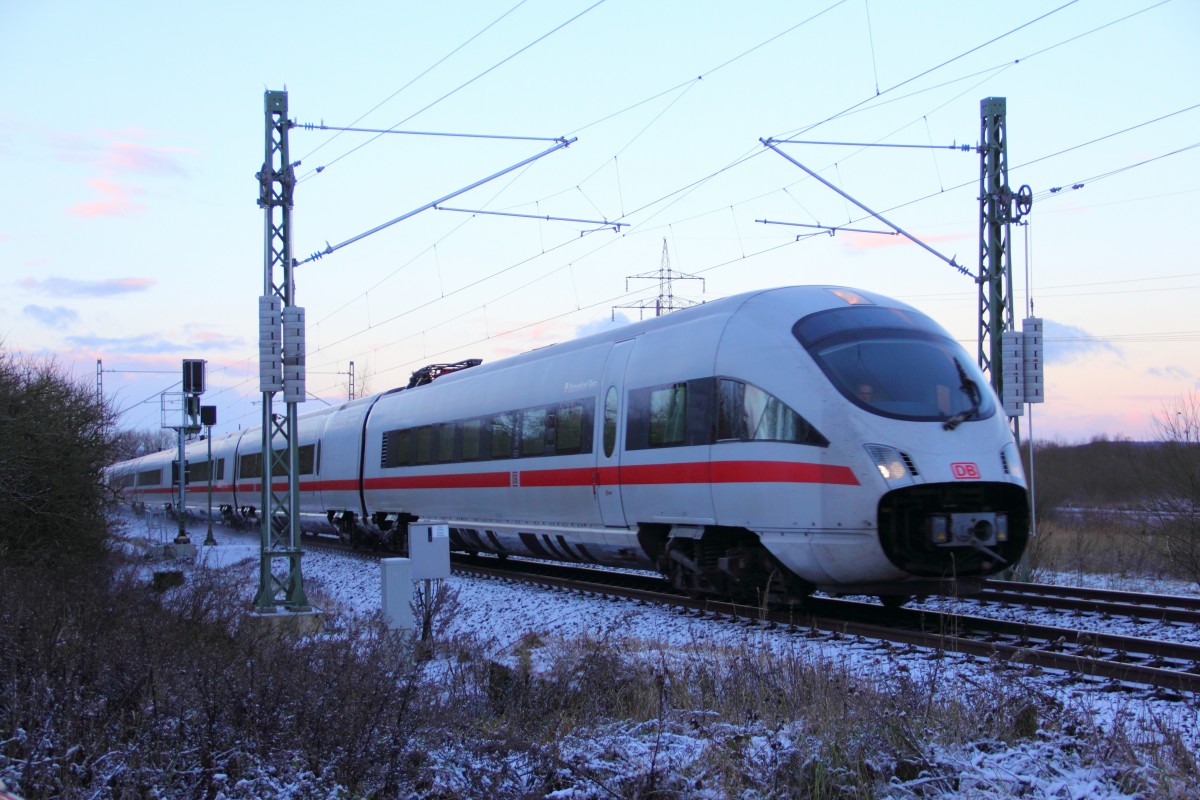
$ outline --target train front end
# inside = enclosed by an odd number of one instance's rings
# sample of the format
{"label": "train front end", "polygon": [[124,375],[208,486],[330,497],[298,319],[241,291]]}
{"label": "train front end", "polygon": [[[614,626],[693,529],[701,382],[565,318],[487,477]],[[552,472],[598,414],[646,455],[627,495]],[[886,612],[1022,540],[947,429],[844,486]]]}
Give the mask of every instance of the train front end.
{"label": "train front end", "polygon": [[857,462],[864,497],[875,494],[873,513],[878,546],[896,576],[856,587],[865,593],[893,595],[972,591],[982,578],[1016,565],[1028,539],[1029,513],[1025,478],[1020,456],[994,392],[966,351],[929,317],[905,305],[850,290],[830,290],[845,302],[802,316],[791,331],[835,392],[837,431],[839,449]]}

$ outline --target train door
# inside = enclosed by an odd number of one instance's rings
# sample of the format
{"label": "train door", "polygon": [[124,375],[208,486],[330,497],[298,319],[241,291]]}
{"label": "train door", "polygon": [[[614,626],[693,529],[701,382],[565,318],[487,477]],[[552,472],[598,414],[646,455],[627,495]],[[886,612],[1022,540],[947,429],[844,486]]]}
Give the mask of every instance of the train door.
{"label": "train door", "polygon": [[620,477],[620,461],[625,424],[625,409],[624,374],[635,340],[629,339],[615,343],[607,358],[600,393],[600,442],[596,450],[597,458],[593,481],[603,524],[607,527],[625,527],[627,523],[622,504]]}

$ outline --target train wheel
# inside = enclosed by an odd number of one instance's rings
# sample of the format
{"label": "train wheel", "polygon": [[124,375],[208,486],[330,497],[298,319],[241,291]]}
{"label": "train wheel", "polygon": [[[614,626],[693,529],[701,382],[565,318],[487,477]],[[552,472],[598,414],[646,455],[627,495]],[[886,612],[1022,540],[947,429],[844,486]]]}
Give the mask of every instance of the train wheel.
{"label": "train wheel", "polygon": [[912,596],[908,595],[879,595],[878,597],[885,608],[892,609],[899,609],[912,600]]}

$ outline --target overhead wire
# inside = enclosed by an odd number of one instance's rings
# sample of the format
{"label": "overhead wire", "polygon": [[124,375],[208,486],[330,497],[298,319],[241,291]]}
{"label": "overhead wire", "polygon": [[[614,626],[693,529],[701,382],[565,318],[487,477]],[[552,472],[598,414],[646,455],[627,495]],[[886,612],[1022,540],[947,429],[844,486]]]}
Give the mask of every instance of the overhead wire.
{"label": "overhead wire", "polygon": [[[716,176],[733,168],[744,162],[761,154],[761,151],[755,150],[750,150],[743,156],[739,158],[722,168],[702,178],[701,179],[660,197],[651,202],[637,208],[630,212],[625,212],[624,208],[622,208],[621,216],[617,218],[619,220],[626,219],[652,206],[665,201],[676,195],[682,195],[663,208],[650,217],[650,219],[670,208],[676,202],[696,187]],[[731,58],[730,58],[704,73],[695,80],[699,81],[706,75],[710,75],[732,64],[754,52],[786,35],[791,32],[800,28],[841,5],[847,1],[845,0],[838,0],[838,1],[816,13],[802,21],[790,27],[784,31],[769,38],[761,42]],[[691,81],[679,84],[671,89],[657,94],[653,97],[660,97],[685,85],[689,90],[694,83]],[[469,285],[475,285],[483,280],[486,280],[508,271],[518,265],[514,264],[481,280]],[[947,64],[952,63],[962,56],[961,55],[943,63],[937,67],[929,69],[922,73],[920,75],[928,74],[934,70],[939,68]],[[662,114],[677,102],[686,92],[676,97],[663,111],[656,115],[655,120],[662,116]],[[333,343],[336,344],[344,342],[347,338],[351,338],[362,333],[374,326],[370,326],[366,329],[359,332],[359,334],[351,334],[350,337],[346,337]],[[908,83],[920,76],[919,75],[902,82],[887,90],[888,91]],[[634,138],[635,139],[643,133],[653,124],[653,119],[650,124],[643,128]],[[393,321],[403,315],[401,315],[392,317],[379,324],[384,324],[387,322]],[[966,52],[974,52],[987,44],[986,42],[984,45],[980,45]],[[645,101],[626,108],[632,108],[644,104]],[[995,41],[1009,34],[1004,34],[990,41]],[[1014,29],[1014,31],[1033,23],[1031,22]],[[611,118],[614,115],[609,115],[604,118],[605,119]],[[1038,18],[1039,19],[1045,18],[1048,14]],[[587,11],[585,11],[573,19],[577,18]],[[632,140],[624,146],[628,147]],[[533,45],[527,45],[525,49]],[[1072,2],[1076,2],[1078,0],[1072,0]],[[595,6],[593,6],[586,10],[589,10]],[[1066,6],[1061,6],[1059,10]],[[479,77],[487,73],[482,73]],[[398,125],[404,123],[396,123]],[[594,175],[595,171],[591,174]],[[455,291],[450,294],[456,293]],[[333,346],[333,344],[327,346]],[[1065,4],[1070,5],[1071,3]],[[1013,31],[1008,32],[1012,33]]]}
{"label": "overhead wire", "polygon": [[[988,41],[974,47],[954,57],[943,62],[936,67],[927,69],[917,75],[904,80],[881,92],[877,91],[876,98],[890,92],[938,69],[949,64],[953,63],[966,55],[981,49],[989,44],[996,42],[1015,32],[1027,27],[1071,5],[1079,0],[1071,0],[1071,1],[1051,11],[1046,13]],[[701,179],[673,192],[663,196],[631,212],[625,213],[623,208],[620,219],[624,219],[650,206],[666,200],[675,194],[684,193],[684,197],[688,191],[700,185],[710,179],[744,162],[750,158],[761,154],[763,151],[756,149],[752,149],[725,167],[710,174]],[[710,74],[723,67],[758,49],[765,44],[778,38],[778,36],[775,36],[765,42],[761,43],[737,56],[733,59],[729,59],[718,67],[705,74]],[[966,78],[973,77],[980,74],[986,74],[985,80],[995,76],[991,73],[997,73],[1013,65],[1007,61],[1006,63],[979,73],[974,73]],[[842,3],[836,3],[801,23],[788,29],[789,32],[831,10]],[[847,112],[842,112],[824,121],[813,124],[801,130],[811,130],[819,125],[836,118]],[[875,98],[868,98],[849,108],[853,109],[864,104]],[[1039,51],[1033,55],[1046,52],[1060,45],[1057,44]],[[1109,26],[1114,22],[1095,28],[1087,33],[1091,33]],[[1088,34],[1081,34],[1081,35],[1073,37],[1067,41],[1072,41]],[[1133,14],[1121,19],[1125,19],[1150,9],[1143,9],[1143,11]],[[667,91],[672,91],[686,84],[680,84]],[[971,89],[968,88],[955,97],[961,96]],[[942,105],[952,102],[956,98],[952,98]],[[660,96],[666,92],[655,96]]]}
{"label": "overhead wire", "polygon": [[[1090,145],[1144,127],[1149,124],[1171,118],[1182,113],[1200,108],[1200,103],[1176,111],[1079,144],[1028,161],[1009,166],[1009,172],[1012,173],[1036,163],[1077,150]],[[935,193],[931,193],[891,206],[883,211],[888,212],[916,204],[948,192],[976,185],[976,179],[971,179]],[[1102,174],[1104,178],[1172,155],[1177,155],[1198,146],[1193,144],[1165,154]],[[853,221],[857,222],[868,218],[864,216]]]}
{"label": "overhead wire", "polygon": [[[656,216],[664,212],[690,191],[706,182],[712,178],[762,154],[762,150],[752,149],[734,161],[694,182],[658,198],[627,213],[622,208],[622,213],[618,220],[627,219],[654,205],[661,203],[677,195],[676,199],[655,213],[641,224],[646,224]],[[757,50],[769,43],[776,40],[781,36],[798,28],[847,1],[840,0],[822,11],[791,27],[781,34],[777,34],[732,58],[728,59],[705,74],[710,74],[731,64]],[[522,260],[451,292],[447,297],[508,272],[521,265],[538,258],[542,253]],[[368,327],[325,345],[320,350],[335,346],[365,333],[377,325],[368,325]],[[416,308],[396,314],[382,321],[378,325],[387,324],[415,312]],[[678,101],[682,94],[672,101],[668,108]],[[552,247],[549,253],[559,248]],[[556,269],[545,275],[552,274],[558,270]],[[681,84],[675,89],[689,84]],[[660,93],[655,97],[661,97],[664,93]],[[665,109],[656,118],[665,113]],[[565,246],[569,242],[564,242],[561,246]]]}
{"label": "overhead wire", "polygon": [[[516,4],[434,63],[370,109],[352,121],[349,126],[354,126],[387,103],[462,50],[527,2],[529,0],[520,0]],[[340,131],[302,156],[301,160],[307,159],[338,138],[344,131]]]}
{"label": "overhead wire", "polygon": [[[540,36],[504,58],[411,114],[395,124],[389,130],[394,129],[416,117],[474,83],[574,22],[605,2],[607,0],[597,0],[592,5]],[[348,151],[306,174],[301,180],[310,178],[382,137],[385,133],[379,133]]]}
{"label": "overhead wire", "polygon": [[965,57],[1051,16],[1080,1],[1078,0],[1070,0],[1066,3],[1052,10],[956,55],[938,64],[893,85],[871,97],[866,98],[831,116],[778,138],[784,138],[811,130],[834,120],[861,106],[871,102],[877,97],[887,94],[899,88],[915,81]]}
{"label": "overhead wire", "polygon": [[[717,175],[742,163],[743,163],[759,153],[754,153],[753,155],[747,154],[747,156],[738,159],[721,169],[707,175],[703,178],[688,184],[685,186],[675,190],[662,196],[651,202],[638,207],[632,211],[627,213],[622,210],[622,214],[620,218],[623,219],[627,218],[647,209],[656,204],[661,203],[670,198],[679,194],[684,193],[693,188]],[[1073,4],[1077,0],[1072,0],[1072,3],[1067,3],[1057,8],[1052,11],[1033,20],[1006,33],[994,38],[983,44],[975,47],[956,57],[943,62],[936,67],[928,69],[921,73],[906,80],[896,84],[884,92],[891,91],[898,87],[906,85],[910,83],[914,80],[925,75],[929,74],[935,70],[951,63],[952,63],[962,57],[962,56],[980,49],[988,44],[992,43],[1001,39],[1008,35],[1029,25],[1063,9]],[[690,81],[677,85],[671,89],[660,93],[651,98],[640,102],[631,106],[627,107],[620,112],[616,112],[615,114],[609,115],[600,119],[593,123],[589,123],[589,125],[583,127],[588,127],[591,125],[597,124],[602,121],[609,119],[617,115],[626,111],[644,104],[646,102],[648,102],[656,97],[660,97],[670,92],[678,89],[682,87],[690,87],[694,83]],[[476,285],[506,272],[510,270],[523,263],[527,263],[537,257],[537,256],[514,263],[504,269],[485,277],[478,280],[472,283],[471,285]],[[564,267],[560,266],[548,273],[533,280],[540,280],[547,276],[555,273]],[[395,317],[390,318],[378,324],[384,324],[393,320],[399,318],[399,316],[404,316],[404,313]],[[469,313],[473,313],[477,312],[481,308],[486,308],[487,303],[486,303],[476,309],[472,309]],[[1073,41],[1087,34],[1080,34],[1066,41]],[[810,130],[818,125],[823,123],[817,123],[804,129],[806,130]],[[501,294],[500,297],[506,296],[514,291],[518,291],[519,289]],[[1092,30],[1098,30],[1116,23],[1114,22],[1098,28]],[[751,52],[766,43],[765,42],[745,53]],[[724,66],[737,59],[735,58],[728,61],[720,66]],[[1037,53],[1045,52],[1053,47],[1049,48],[1045,48]],[[552,252],[559,247],[551,247],[548,252]],[[558,316],[543,320],[543,322],[558,318]],[[863,104],[861,103],[851,107],[851,109],[856,108]],[[494,298],[487,302],[494,303],[498,298]],[[678,96],[676,99],[672,101],[672,105],[679,100]],[[593,304],[588,306],[582,306],[585,308],[589,308],[597,304]],[[530,284],[526,284],[519,288],[525,288]],[[335,344],[339,343],[346,340],[343,339],[338,342],[332,343]],[[840,5],[840,3],[830,7],[831,8],[836,7],[836,5]],[[1004,67],[1011,66],[1007,64],[1002,66]],[[351,338],[357,334],[352,334],[351,337],[346,338]],[[772,41],[774,39],[779,37],[773,37],[773,39],[768,41]],[[655,216],[662,211],[656,212]],[[992,71],[994,71],[1001,68],[996,68]],[[829,118],[831,119],[836,118],[836,116]],[[487,338],[495,338],[490,336]],[[582,128],[578,128],[580,129],[575,130],[582,130]],[[411,312],[404,312],[406,313],[412,313]],[[883,95],[883,92],[879,93]],[[901,205],[907,205],[906,203]],[[327,346],[333,346],[332,344]],[[468,344],[463,346],[469,346]],[[660,112],[660,117],[662,112]],[[652,215],[651,219],[654,217]],[[716,268],[715,266],[711,268]],[[591,173],[594,175],[595,173]],[[567,243],[563,243],[564,245]],[[542,254],[538,254],[539,256]]]}
{"label": "overhead wire", "polygon": [[1070,182],[1068,190],[1061,187],[1053,187],[1033,195],[1035,201],[1048,199],[1057,196],[1063,196],[1066,191],[1080,189],[1087,185],[1093,184],[1101,180],[1168,157],[1180,154],[1193,149],[1200,147],[1200,141],[1166,153],[1152,157],[1087,178],[1080,179]]}
{"label": "overhead wire", "polygon": [[[700,73],[696,78],[687,80],[594,121],[572,130],[568,135],[576,135],[586,129],[619,116],[652,101],[675,92],[679,92],[668,104],[611,156],[617,174],[618,190],[620,190],[618,157],[649,130],[654,124],[699,83],[704,79],[737,62],[764,47],[810,23],[848,1],[839,0],[814,14],[780,32],[775,34],[713,67]],[[602,170],[609,163],[607,159],[588,175],[578,182],[577,186],[581,186]],[[625,212],[622,195],[620,219],[628,218],[629,214]],[[539,198],[544,201],[555,195]]]}

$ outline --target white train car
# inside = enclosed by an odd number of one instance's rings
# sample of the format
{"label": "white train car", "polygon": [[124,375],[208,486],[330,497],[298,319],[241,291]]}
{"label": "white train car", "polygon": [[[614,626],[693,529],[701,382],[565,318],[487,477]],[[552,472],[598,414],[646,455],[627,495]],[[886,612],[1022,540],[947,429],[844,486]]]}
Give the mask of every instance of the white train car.
{"label": "white train car", "polygon": [[[838,287],[789,287],[739,295],[604,333],[444,375],[431,382],[344,404],[303,417],[300,431],[303,528],[404,546],[408,523],[420,519],[446,521],[458,550],[657,569],[692,593],[774,602],[819,590],[898,596],[966,590],[1019,559],[1027,539],[1028,505],[1019,457],[998,402],[972,361],[944,330],[911,306],[868,292]],[[213,445],[238,466],[228,509],[253,517],[257,489],[253,468],[261,434],[253,430]],[[139,461],[113,470],[134,471]]]}

